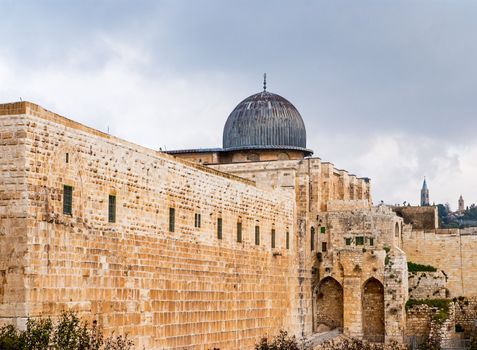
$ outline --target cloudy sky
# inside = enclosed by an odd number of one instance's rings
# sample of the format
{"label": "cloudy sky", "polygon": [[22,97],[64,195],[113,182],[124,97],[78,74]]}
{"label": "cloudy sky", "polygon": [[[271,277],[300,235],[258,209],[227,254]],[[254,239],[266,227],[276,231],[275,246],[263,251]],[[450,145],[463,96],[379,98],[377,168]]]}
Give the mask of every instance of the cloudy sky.
{"label": "cloudy sky", "polygon": [[423,176],[428,178],[432,202],[449,202],[454,209],[461,192],[468,203],[477,202],[477,43],[477,0],[421,0],[277,1],[172,0],[168,1],[74,0],[0,0],[0,103],[27,100],[96,128],[148,147],[170,149],[220,146],[223,126],[228,115],[238,102],[261,89],[263,71],[268,73],[269,90],[287,98],[298,108],[307,126],[308,145],[318,157],[352,173],[372,178],[374,201],[418,203]]}

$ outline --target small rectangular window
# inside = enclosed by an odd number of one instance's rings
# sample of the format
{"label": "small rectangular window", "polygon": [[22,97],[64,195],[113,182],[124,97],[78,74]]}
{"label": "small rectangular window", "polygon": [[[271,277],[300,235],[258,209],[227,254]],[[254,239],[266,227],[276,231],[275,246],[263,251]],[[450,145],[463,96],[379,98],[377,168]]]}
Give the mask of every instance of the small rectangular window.
{"label": "small rectangular window", "polygon": [[69,153],[66,153],[65,158],[65,162],[68,163],[69,163]]}
{"label": "small rectangular window", "polygon": [[271,248],[275,248],[275,237],[276,233],[275,229],[272,229],[271,234]]}
{"label": "small rectangular window", "polygon": [[345,238],[345,241],[346,245],[349,245],[347,246],[351,245],[352,239],[350,238]]}
{"label": "small rectangular window", "polygon": [[200,228],[201,226],[201,215],[200,213],[196,213],[195,216],[195,221],[194,225],[196,228]]}
{"label": "small rectangular window", "polygon": [[314,251],[315,247],[315,231],[314,227],[311,227],[310,241],[310,245],[311,251]]}
{"label": "small rectangular window", "polygon": [[259,226],[255,226],[255,245],[260,245],[260,230]]}
{"label": "small rectangular window", "polygon": [[320,230],[320,231],[322,234],[326,233],[326,228],[325,227],[321,227]]}
{"label": "small rectangular window", "polygon": [[327,250],[327,242],[322,242],[322,252],[326,252]]}
{"label": "small rectangular window", "polygon": [[370,246],[374,246],[374,238],[369,238],[369,242]]}
{"label": "small rectangular window", "polygon": [[112,195],[109,195],[108,206],[108,220],[111,224],[112,223],[116,222],[116,196]]}
{"label": "small rectangular window", "polygon": [[286,232],[286,249],[289,249],[289,232]]}
{"label": "small rectangular window", "polygon": [[63,213],[66,215],[72,215],[72,196],[73,188],[72,186],[64,185],[63,202]]}
{"label": "small rectangular window", "polygon": [[217,238],[221,240],[222,238],[222,218],[218,218],[217,221]]}
{"label": "small rectangular window", "polygon": [[239,222],[237,224],[237,242],[242,242],[242,224],[243,223]]}
{"label": "small rectangular window", "polygon": [[175,230],[175,208],[169,208],[169,230],[170,232],[174,232]]}
{"label": "small rectangular window", "polygon": [[356,237],[356,245],[364,245],[364,238],[363,236],[360,236]]}

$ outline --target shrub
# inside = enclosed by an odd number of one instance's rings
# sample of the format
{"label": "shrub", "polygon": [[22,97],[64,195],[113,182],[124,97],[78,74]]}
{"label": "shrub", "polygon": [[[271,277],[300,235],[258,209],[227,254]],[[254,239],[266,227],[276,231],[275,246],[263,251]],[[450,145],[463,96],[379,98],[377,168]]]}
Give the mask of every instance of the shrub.
{"label": "shrub", "polygon": [[419,264],[411,262],[409,262],[407,263],[408,267],[408,272],[436,272],[437,270],[438,269],[430,265]]}
{"label": "shrub", "polygon": [[27,327],[25,331],[19,334],[20,346],[21,349],[47,350],[50,343],[51,333],[53,329],[53,324],[50,318],[37,320],[29,319],[27,321]]}
{"label": "shrub", "polygon": [[265,336],[260,340],[258,344],[255,345],[255,350],[299,350],[298,344],[296,340],[295,336],[289,337],[286,331],[281,330],[277,336],[273,340],[269,342],[269,341]]}
{"label": "shrub", "polygon": [[327,350],[401,350],[404,348],[396,342],[394,340],[388,344],[378,343],[372,343],[362,340],[354,338],[343,338],[336,341],[328,341],[322,344],[322,349]]}
{"label": "shrub", "polygon": [[0,327],[0,350],[76,350],[130,350],[134,344],[127,336],[109,336],[104,343],[102,330],[95,320],[90,327],[87,322],[81,322],[79,318],[73,312],[64,312],[60,317],[59,321],[54,325],[50,318],[36,320],[28,318],[26,331],[20,331],[11,325]]}
{"label": "shrub", "polygon": [[7,325],[0,328],[0,349],[5,350],[14,350],[21,349],[22,347],[20,343],[19,335],[18,332],[15,327],[11,325]]}

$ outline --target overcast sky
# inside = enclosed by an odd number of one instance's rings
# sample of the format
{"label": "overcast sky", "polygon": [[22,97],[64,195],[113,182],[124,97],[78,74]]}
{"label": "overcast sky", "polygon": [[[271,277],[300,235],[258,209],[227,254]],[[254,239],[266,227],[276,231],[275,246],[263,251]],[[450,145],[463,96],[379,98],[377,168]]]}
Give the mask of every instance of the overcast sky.
{"label": "overcast sky", "polygon": [[371,177],[374,202],[401,203],[405,200],[417,205],[423,177],[427,176],[432,203],[448,202],[456,210],[458,196],[462,193],[467,203],[477,202],[477,117],[477,0],[452,0],[444,1],[394,0],[304,1],[218,0],[124,1],[120,0],[44,1],[0,0],[0,103],[27,100],[83,123],[145,146],[172,149],[221,146],[223,126],[229,113],[244,98],[261,90],[263,71],[268,73],[268,90],[284,96],[298,108],[307,126],[307,146],[315,151],[316,156],[354,174]]}

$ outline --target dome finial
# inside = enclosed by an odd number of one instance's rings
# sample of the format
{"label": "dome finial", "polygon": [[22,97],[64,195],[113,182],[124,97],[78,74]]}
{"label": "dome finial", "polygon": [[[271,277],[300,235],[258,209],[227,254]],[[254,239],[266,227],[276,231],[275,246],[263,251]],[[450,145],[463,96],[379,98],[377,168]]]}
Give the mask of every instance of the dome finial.
{"label": "dome finial", "polygon": [[266,73],[264,73],[264,77],[263,86],[264,91],[266,91]]}

